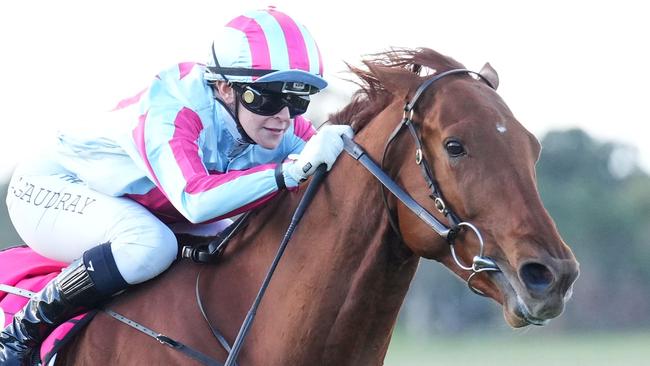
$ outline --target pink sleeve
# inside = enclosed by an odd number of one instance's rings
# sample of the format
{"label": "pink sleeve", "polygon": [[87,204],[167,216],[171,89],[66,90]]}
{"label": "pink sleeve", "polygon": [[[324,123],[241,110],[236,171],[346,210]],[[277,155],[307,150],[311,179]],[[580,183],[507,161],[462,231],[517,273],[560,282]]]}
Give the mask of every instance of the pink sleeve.
{"label": "pink sleeve", "polygon": [[184,107],[179,110],[151,111],[140,119],[140,124],[134,132],[133,136],[143,161],[156,185],[177,210],[191,222],[203,222],[243,208],[247,209],[266,201],[278,192],[274,174],[276,164],[263,164],[244,170],[232,170],[226,173],[211,173],[205,168],[198,143],[204,127],[199,117],[193,110]]}
{"label": "pink sleeve", "polygon": [[311,122],[307,119],[300,115],[294,118],[294,134],[302,140],[307,142],[312,136],[316,134],[316,131]]}

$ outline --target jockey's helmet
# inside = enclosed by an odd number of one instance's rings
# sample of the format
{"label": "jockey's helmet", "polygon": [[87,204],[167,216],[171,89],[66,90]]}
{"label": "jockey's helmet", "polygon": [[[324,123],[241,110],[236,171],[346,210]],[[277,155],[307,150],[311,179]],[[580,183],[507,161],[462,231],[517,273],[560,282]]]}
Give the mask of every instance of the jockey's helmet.
{"label": "jockey's helmet", "polygon": [[325,88],[328,84],[323,78],[323,70],[322,59],[317,44],[306,28],[289,16],[272,7],[266,9],[248,12],[233,19],[221,29],[213,42],[206,69],[205,80],[210,81],[225,81],[231,83],[254,84],[281,84],[283,93],[312,94]]}

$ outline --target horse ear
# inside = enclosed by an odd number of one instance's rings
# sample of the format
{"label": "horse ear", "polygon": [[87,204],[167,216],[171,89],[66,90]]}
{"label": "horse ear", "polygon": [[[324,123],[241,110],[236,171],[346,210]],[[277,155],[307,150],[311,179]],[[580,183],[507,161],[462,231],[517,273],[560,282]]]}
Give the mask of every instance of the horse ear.
{"label": "horse ear", "polygon": [[499,84],[499,80],[498,75],[495,69],[488,62],[483,66],[479,73],[488,83],[494,90],[497,90]]}
{"label": "horse ear", "polygon": [[402,68],[391,67],[373,63],[367,65],[372,74],[376,77],[380,84],[388,91],[397,97],[402,99],[406,99],[410,90],[413,85],[419,85],[420,81],[420,77],[416,74],[411,72],[407,72]]}

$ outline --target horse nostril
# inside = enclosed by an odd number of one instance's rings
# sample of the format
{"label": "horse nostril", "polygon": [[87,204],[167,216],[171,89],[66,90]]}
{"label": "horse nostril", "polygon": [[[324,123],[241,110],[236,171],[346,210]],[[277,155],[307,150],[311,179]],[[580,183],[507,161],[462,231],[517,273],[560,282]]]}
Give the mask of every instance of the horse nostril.
{"label": "horse nostril", "polygon": [[540,292],[545,290],[553,283],[554,277],[552,273],[545,265],[538,263],[528,263],[521,267],[520,272],[520,276],[522,280],[528,289],[532,291]]}

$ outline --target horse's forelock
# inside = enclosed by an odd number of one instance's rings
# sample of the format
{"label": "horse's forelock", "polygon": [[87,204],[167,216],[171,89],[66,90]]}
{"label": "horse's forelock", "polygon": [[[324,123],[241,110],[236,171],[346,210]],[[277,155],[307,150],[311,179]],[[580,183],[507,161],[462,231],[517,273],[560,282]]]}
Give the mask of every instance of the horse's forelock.
{"label": "horse's forelock", "polygon": [[[375,116],[389,105],[395,97],[396,93],[395,86],[405,87],[409,90],[414,90],[421,80],[413,75],[426,77],[432,73],[463,67],[460,63],[431,49],[420,48],[418,49],[392,49],[385,52],[370,55],[362,62],[367,68],[360,68],[347,64],[349,71],[358,77],[360,81],[353,81],[361,88],[354,93],[350,103],[341,110],[329,116],[329,122],[335,124],[350,124],[355,131],[359,131]],[[402,85],[406,82],[413,85]]]}

